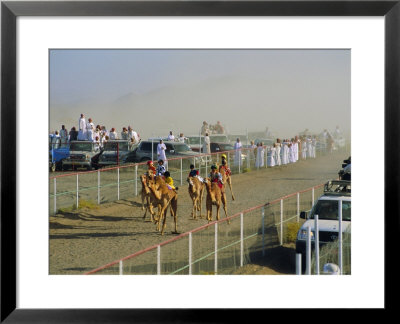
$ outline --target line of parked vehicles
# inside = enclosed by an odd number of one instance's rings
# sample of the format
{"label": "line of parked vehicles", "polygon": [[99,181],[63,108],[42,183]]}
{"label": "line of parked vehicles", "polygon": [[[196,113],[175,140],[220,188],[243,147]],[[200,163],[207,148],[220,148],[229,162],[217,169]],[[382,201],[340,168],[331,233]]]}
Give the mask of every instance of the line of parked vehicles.
{"label": "line of parked vehicles", "polygon": [[[72,141],[66,144],[57,143],[53,143],[50,136],[49,151],[49,168],[52,172],[56,171],[73,169],[74,170],[81,169],[90,170],[129,163],[138,163],[157,159],[157,146],[160,139],[163,139],[166,146],[166,159],[195,156],[201,154],[204,141],[204,136],[197,135],[185,136],[184,143],[173,141],[168,141],[167,138],[152,138],[132,146],[127,140],[110,140],[101,149],[97,144],[90,141]],[[210,135],[210,145],[211,153],[216,153],[234,150],[234,144],[239,137],[243,148],[247,148],[251,147],[249,137],[252,138],[255,144],[261,142],[265,145],[272,146],[277,138],[267,137],[261,132],[244,134],[214,134]],[[207,162],[211,162],[211,156],[203,157],[197,156],[198,162],[202,164]],[[317,150],[323,150],[322,143],[317,143]],[[242,161],[246,158],[246,154],[242,154]]]}
{"label": "line of parked vehicles", "polygon": [[[206,162],[211,162],[211,157],[203,157],[199,156],[202,151],[204,136],[186,136],[184,143],[173,141],[168,141],[167,138],[152,138],[148,140],[139,142],[138,144],[131,146],[127,140],[110,140],[100,149],[98,145],[90,141],[72,141],[68,144],[54,143],[50,140],[49,149],[49,167],[52,172],[61,170],[80,169],[90,170],[129,163],[138,163],[157,159],[157,147],[160,139],[163,139],[166,146],[166,155],[167,159],[196,156],[197,162],[203,164]],[[232,142],[236,141],[237,135],[210,135],[210,145],[211,153],[229,151],[234,149]],[[274,139],[268,139],[269,143],[273,143]],[[248,146],[244,143],[243,147]],[[242,159],[246,156],[243,154]]]}

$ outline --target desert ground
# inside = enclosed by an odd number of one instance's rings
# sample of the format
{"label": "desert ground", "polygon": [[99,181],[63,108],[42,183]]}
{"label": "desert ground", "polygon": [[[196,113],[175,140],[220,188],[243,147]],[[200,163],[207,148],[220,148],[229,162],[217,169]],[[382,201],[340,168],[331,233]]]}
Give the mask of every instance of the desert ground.
{"label": "desert ground", "polygon": [[[149,247],[175,237],[172,217],[168,215],[166,231],[162,237],[154,224],[149,221],[148,214],[144,221],[141,205],[141,195],[113,202],[107,202],[95,207],[61,212],[49,217],[49,274],[81,274]],[[331,179],[336,179],[342,163],[350,154],[346,152],[335,152],[330,154],[322,155],[315,159],[299,160],[297,163],[252,171],[233,175],[233,190],[236,199],[232,201],[227,187],[228,215],[232,215],[254,206],[260,205],[297,191],[306,189],[325,182]],[[255,264],[249,264],[238,270],[236,274],[295,274],[294,254],[294,243],[275,248],[270,254],[269,260],[260,260]],[[179,188],[178,209],[178,232],[183,233],[208,223],[205,218],[193,220],[191,216],[192,203],[187,190],[187,185],[185,181]],[[205,215],[205,199],[203,199],[202,210]],[[221,217],[225,217],[222,211]]]}

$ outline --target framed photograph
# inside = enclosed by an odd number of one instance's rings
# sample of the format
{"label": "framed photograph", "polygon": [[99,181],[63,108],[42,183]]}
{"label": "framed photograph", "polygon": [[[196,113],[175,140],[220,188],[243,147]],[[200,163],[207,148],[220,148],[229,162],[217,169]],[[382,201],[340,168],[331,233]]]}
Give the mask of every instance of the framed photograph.
{"label": "framed photograph", "polygon": [[[398,236],[398,217],[390,218],[387,213],[398,215],[398,165],[400,21],[399,1],[267,1],[90,1],[3,1],[1,7],[2,44],[1,164],[1,320],[7,323],[28,322],[177,322],[218,322],[233,319],[240,310],[262,311],[272,308],[365,308],[388,309],[393,305],[389,296],[394,287],[385,283],[394,278],[392,257],[388,255],[392,238]],[[49,155],[46,140],[66,119],[67,130],[78,124],[78,115],[86,111],[118,125],[117,133],[124,126],[106,108],[111,105],[123,106],[126,113],[133,102],[142,108],[132,123],[140,125],[143,139],[152,141],[179,131],[188,135],[191,129],[201,138],[210,132],[218,133],[219,122],[202,133],[201,122],[224,119],[224,114],[217,114],[218,107],[229,96],[233,97],[224,109],[227,123],[238,142],[249,140],[249,131],[269,127],[281,137],[285,135],[283,124],[295,134],[303,127],[300,110],[308,111],[310,128],[320,131],[328,121],[332,124],[342,120],[352,144],[354,213],[350,276],[237,275],[193,276],[193,268],[167,272],[154,266],[154,275],[111,276],[101,270],[114,268],[121,275],[126,269],[121,262],[106,266],[108,249],[119,248],[100,243],[118,234],[108,230],[93,235],[77,215],[70,212],[70,223],[61,222],[54,217],[62,206],[55,193],[58,179],[50,175],[47,166]],[[78,185],[85,181],[93,182],[93,187],[100,188],[100,172],[91,170],[100,166],[100,158],[94,162],[95,153],[90,163],[80,165],[97,176],[91,179],[76,175],[71,181],[76,188],[72,197],[77,207],[87,198]],[[242,152],[244,157],[232,157],[232,172],[251,172],[250,155]],[[202,98],[179,124],[172,116],[185,115],[185,105],[194,97]],[[176,171],[175,186],[183,184],[183,166],[176,167],[172,158],[168,171]],[[123,252],[149,245],[127,236]],[[98,245],[96,252],[85,251],[85,266],[73,262],[80,250]],[[95,223],[98,228],[111,226],[111,219],[93,215],[84,221],[103,220]],[[273,150],[265,151],[265,167],[279,163],[271,157],[277,144],[272,143]],[[154,113],[155,104],[171,101],[168,112]],[[278,87],[280,71],[285,71],[287,93]],[[144,129],[147,113],[158,131]],[[207,178],[207,171],[213,161],[197,161],[193,163],[205,163],[202,175]],[[68,164],[65,159],[58,167],[62,169],[77,165],[77,159]],[[116,210],[112,216],[124,222],[129,219]],[[118,168],[118,201],[124,193],[120,187],[120,172]],[[332,300],[314,300],[328,291]],[[291,113],[286,105],[298,105],[298,114]],[[98,204],[103,199],[98,190],[94,190]],[[320,82],[307,85],[311,75]],[[128,154],[122,156],[118,142],[117,156],[126,159]],[[304,173],[296,178],[306,183],[307,179]],[[300,140],[306,142],[308,135],[306,129]],[[140,161],[145,167],[148,157],[143,155]],[[261,167],[260,161],[254,156],[255,168]],[[327,120],[312,119],[322,113]],[[258,91],[257,87],[270,88],[269,92]],[[167,238],[175,240],[178,230]],[[243,73],[243,80],[231,75]],[[65,240],[65,228],[72,229]],[[211,319],[204,309],[213,310]],[[191,274],[183,276],[158,275],[167,274]],[[65,244],[77,245],[75,249],[67,248]],[[268,105],[275,107],[264,115]],[[254,135],[260,143],[266,138]],[[136,79],[134,92],[130,85]],[[287,100],[292,95],[297,101]],[[368,280],[368,291],[363,290]],[[204,95],[199,97],[198,87]],[[68,109],[73,112],[62,115]]]}

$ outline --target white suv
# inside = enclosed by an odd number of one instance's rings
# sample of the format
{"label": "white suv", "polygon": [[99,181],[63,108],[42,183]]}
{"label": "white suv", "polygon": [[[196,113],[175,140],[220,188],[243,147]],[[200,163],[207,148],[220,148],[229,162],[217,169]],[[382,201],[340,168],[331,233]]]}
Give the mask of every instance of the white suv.
{"label": "white suv", "polygon": [[[319,245],[320,247],[326,244],[337,240],[339,231],[339,202],[342,201],[342,232],[350,232],[351,228],[351,181],[333,180],[325,184],[324,193],[313,206],[309,213],[302,211],[299,217],[307,220],[305,222],[298,231],[296,242],[296,253],[302,253],[302,259],[305,260],[307,233],[307,228],[311,226],[311,248],[314,249],[314,228],[315,222],[314,215],[318,215],[319,239]],[[302,261],[303,266],[306,264]]]}

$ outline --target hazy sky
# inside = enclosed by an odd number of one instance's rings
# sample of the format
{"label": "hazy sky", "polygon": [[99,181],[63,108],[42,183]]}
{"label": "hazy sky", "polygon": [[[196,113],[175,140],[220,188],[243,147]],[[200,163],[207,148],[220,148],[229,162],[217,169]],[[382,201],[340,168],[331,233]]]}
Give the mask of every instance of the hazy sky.
{"label": "hazy sky", "polygon": [[80,113],[93,118],[94,124],[106,125],[109,130],[113,126],[119,131],[125,126],[131,125],[144,137],[155,135],[167,135],[170,129],[175,133],[196,134],[204,120],[213,124],[219,119],[231,132],[262,131],[267,126],[280,136],[292,136],[306,128],[319,133],[323,128],[334,129],[337,124],[344,132],[350,133],[350,50],[50,50],[50,130],[60,129],[62,123],[69,129],[77,124]]}

